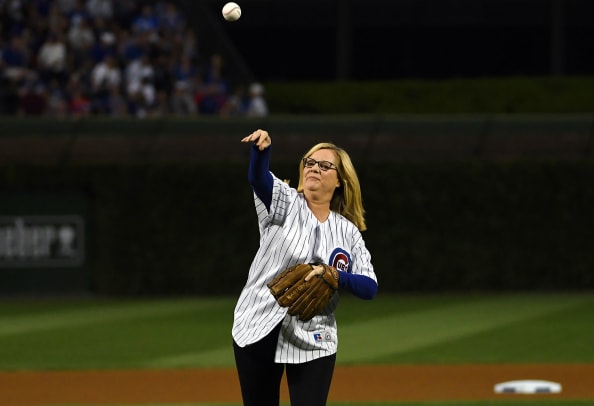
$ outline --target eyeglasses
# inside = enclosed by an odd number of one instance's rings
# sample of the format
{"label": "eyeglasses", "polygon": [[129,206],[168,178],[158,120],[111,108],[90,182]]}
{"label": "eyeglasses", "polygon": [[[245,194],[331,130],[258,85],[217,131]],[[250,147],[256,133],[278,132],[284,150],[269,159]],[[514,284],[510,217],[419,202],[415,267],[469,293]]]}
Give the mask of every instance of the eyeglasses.
{"label": "eyeglasses", "polygon": [[303,158],[303,163],[305,167],[311,168],[318,164],[318,167],[324,172],[332,169],[336,170],[338,173],[338,169],[337,166],[333,163],[329,161],[321,160],[323,161],[318,161],[312,158]]}

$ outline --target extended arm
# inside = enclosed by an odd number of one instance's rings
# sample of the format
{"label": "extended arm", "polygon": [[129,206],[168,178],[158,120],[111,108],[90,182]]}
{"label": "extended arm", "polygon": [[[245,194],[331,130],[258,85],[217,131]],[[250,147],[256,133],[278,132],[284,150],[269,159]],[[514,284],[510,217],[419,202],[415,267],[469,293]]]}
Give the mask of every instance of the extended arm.
{"label": "extended arm", "polygon": [[270,148],[266,148],[261,152],[255,144],[251,147],[250,162],[248,172],[248,180],[259,199],[263,202],[269,212],[272,198],[273,179],[269,170],[270,154]]}
{"label": "extended arm", "polygon": [[370,300],[374,298],[378,290],[378,285],[373,279],[365,275],[353,274],[341,271],[339,280],[339,287],[348,291],[361,299]]}
{"label": "extended arm", "polygon": [[271,139],[267,131],[259,129],[242,139],[241,142],[253,144],[250,153],[250,163],[248,173],[248,180],[252,186],[256,195],[265,205],[268,211],[270,209],[272,194],[273,180],[272,175],[269,170],[270,154]]}

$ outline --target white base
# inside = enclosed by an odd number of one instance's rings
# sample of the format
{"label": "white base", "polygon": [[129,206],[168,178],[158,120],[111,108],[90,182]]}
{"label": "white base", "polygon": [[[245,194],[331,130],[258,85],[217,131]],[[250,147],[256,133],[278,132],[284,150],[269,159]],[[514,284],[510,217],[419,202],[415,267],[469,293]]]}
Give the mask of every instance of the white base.
{"label": "white base", "polygon": [[508,393],[523,394],[536,394],[559,393],[561,392],[561,384],[554,382],[543,380],[517,380],[513,381],[510,381],[499,383],[494,386],[494,392],[504,394]]}

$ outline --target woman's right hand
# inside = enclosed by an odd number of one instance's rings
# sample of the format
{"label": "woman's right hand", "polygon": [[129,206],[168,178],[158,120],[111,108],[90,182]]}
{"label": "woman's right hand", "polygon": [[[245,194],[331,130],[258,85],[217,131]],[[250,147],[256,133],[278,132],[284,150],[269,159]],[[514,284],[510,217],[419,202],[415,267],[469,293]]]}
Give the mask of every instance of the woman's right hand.
{"label": "woman's right hand", "polygon": [[267,131],[259,129],[249,135],[244,138],[240,141],[246,143],[250,142],[256,145],[259,149],[261,151],[267,148],[271,145],[271,139]]}

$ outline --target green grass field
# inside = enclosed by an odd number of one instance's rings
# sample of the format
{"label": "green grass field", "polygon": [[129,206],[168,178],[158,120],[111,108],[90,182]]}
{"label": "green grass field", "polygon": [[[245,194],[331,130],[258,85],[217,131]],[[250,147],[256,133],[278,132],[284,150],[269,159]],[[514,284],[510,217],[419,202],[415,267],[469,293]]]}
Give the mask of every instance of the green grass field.
{"label": "green grass field", "polygon": [[[549,363],[594,363],[594,293],[521,294],[380,295],[373,301],[362,301],[343,295],[337,314],[339,326],[339,365],[358,364]],[[122,299],[79,298],[6,299],[0,300],[0,371],[79,369],[156,368],[233,367],[230,332],[235,298]],[[507,401],[455,402],[462,406],[483,405],[487,406],[579,405],[594,404],[594,400],[586,401]],[[373,403],[355,405],[414,405],[449,406],[451,402]]]}

